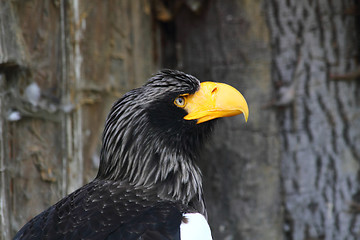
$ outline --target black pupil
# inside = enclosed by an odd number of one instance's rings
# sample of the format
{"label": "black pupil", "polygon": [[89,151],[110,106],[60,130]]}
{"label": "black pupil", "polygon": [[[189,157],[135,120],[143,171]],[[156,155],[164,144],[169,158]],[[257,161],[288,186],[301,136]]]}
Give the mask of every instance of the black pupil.
{"label": "black pupil", "polygon": [[184,101],[185,100],[181,97],[179,97],[177,101],[179,105],[183,105]]}

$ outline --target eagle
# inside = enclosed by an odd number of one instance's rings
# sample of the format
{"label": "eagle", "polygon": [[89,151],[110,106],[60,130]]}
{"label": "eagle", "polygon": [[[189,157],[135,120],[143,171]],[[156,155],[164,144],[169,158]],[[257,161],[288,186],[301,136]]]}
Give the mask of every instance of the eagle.
{"label": "eagle", "polygon": [[95,179],[67,196],[32,219],[21,228],[13,239],[80,239],[163,240],[211,239],[211,234],[207,219],[207,213],[203,193],[201,172],[196,163],[205,142],[209,137],[218,118],[243,114],[246,122],[249,114],[248,106],[243,95],[230,85],[209,81],[201,82],[193,76],[177,70],[166,69],[155,74],[141,87],[129,91],[114,103],[106,120],[102,138],[99,169]]}

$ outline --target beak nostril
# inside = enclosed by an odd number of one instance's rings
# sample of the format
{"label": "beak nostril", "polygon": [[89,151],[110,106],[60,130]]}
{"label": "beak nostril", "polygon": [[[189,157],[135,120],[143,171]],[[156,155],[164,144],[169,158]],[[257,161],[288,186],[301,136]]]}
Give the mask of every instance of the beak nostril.
{"label": "beak nostril", "polygon": [[218,88],[216,86],[211,92],[211,94],[213,94],[217,92]]}

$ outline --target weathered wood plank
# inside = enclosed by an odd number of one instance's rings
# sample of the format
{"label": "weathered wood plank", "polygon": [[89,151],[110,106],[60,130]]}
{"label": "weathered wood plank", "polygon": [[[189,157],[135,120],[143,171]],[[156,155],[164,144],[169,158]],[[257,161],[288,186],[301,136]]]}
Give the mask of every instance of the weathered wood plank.
{"label": "weathered wood plank", "polygon": [[5,90],[5,74],[0,73],[0,217],[0,239],[10,239],[10,229],[9,202],[9,184],[7,172],[8,171],[7,167],[6,146],[6,137],[5,120],[4,116],[6,116],[5,107],[4,88]]}
{"label": "weathered wood plank", "polygon": [[[82,0],[66,1],[28,0],[30,1],[1,1],[14,13],[14,19],[9,19],[10,15],[1,8],[0,19],[8,21],[5,25],[0,22],[0,26],[10,32],[6,37],[0,34],[1,47],[10,51],[1,57],[1,70],[7,68],[6,79],[0,91],[2,125],[1,144],[7,147],[6,151],[1,151],[1,166],[5,166],[6,171],[1,171],[0,183],[7,196],[1,195],[0,199],[3,204],[8,199],[1,210],[6,221],[1,223],[3,239],[9,239],[8,234],[12,235],[27,221],[66,194],[72,191],[94,177],[97,170],[100,137],[106,115],[114,100],[128,90],[140,85],[155,71],[156,65],[154,61],[152,22],[147,1],[86,1]],[[34,106],[27,97],[26,92],[30,84],[35,84],[41,95]],[[20,112],[19,121],[8,121],[4,118],[9,110]],[[5,44],[4,40],[12,41],[18,37],[21,40]],[[18,52],[10,50],[19,44]]]}
{"label": "weathered wood plank", "polygon": [[26,50],[23,46],[23,40],[17,24],[17,22],[14,16],[13,10],[9,1],[2,0],[0,3],[0,66],[1,68],[13,66],[18,66],[27,67],[27,57]]}

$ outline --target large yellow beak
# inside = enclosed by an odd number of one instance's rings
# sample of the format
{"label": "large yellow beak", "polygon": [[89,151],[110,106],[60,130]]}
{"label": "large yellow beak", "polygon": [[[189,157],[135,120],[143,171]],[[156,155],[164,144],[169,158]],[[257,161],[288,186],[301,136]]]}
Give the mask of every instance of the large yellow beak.
{"label": "large yellow beak", "polygon": [[198,124],[217,118],[234,116],[243,113],[246,121],[247,121],[249,113],[248,105],[245,99],[241,93],[231,86],[226,84],[221,83],[209,82],[202,82],[198,91],[193,94],[186,97],[186,104],[184,108],[188,113],[184,118],[186,120],[197,120]]}

